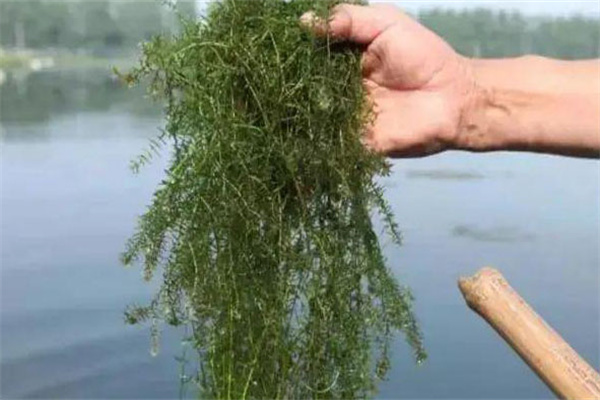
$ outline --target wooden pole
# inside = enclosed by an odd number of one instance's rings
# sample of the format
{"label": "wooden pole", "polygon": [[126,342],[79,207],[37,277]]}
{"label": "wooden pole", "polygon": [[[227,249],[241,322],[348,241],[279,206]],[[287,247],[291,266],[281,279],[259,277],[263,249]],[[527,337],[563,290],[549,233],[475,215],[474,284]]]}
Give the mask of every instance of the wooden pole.
{"label": "wooden pole", "polygon": [[497,270],[485,267],[472,277],[459,279],[459,287],[469,307],[486,320],[506,341],[546,384],[560,399],[600,399],[600,375],[584,360],[526,303]]}

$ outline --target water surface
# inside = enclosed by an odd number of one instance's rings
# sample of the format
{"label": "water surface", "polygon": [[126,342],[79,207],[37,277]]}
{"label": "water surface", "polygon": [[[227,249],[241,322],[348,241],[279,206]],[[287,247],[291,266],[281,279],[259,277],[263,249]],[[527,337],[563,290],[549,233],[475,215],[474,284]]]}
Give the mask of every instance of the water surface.
{"label": "water surface", "polygon": [[[0,87],[1,165],[1,243],[0,398],[175,398],[180,397],[178,356],[182,354],[178,333],[168,329],[162,337],[160,355],[151,358],[148,328],[125,326],[122,313],[126,304],[148,300],[155,286],[142,283],[140,270],[123,268],[117,258],[163,173],[164,157],[135,175],[128,169],[129,161],[143,150],[161,122],[157,110],[138,100],[142,93],[125,94],[104,71],[47,73],[15,77]],[[537,155],[499,153],[483,155],[450,153],[424,159],[396,161],[393,175],[384,183],[404,236],[403,248],[386,247],[389,264],[400,281],[412,289],[429,357],[423,365],[415,365],[401,336],[397,341],[388,380],[380,385],[381,398],[549,398],[551,393],[497,335],[466,306],[455,284],[459,276],[471,274],[484,265],[496,266],[523,297],[597,369],[600,361],[599,251],[600,233],[600,175],[598,162]]]}

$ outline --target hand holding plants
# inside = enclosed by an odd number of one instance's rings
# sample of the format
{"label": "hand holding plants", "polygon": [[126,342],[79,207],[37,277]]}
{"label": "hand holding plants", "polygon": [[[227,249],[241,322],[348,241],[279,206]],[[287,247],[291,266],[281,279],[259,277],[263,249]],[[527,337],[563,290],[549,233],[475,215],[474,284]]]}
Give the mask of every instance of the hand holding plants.
{"label": "hand holding plants", "polygon": [[301,20],[318,33],[363,46],[362,67],[365,87],[373,104],[374,122],[366,128],[364,142],[369,148],[392,157],[415,157],[434,154],[451,148],[478,152],[500,150],[525,151],[595,158],[600,157],[600,78],[600,62],[596,60],[564,61],[535,56],[499,59],[475,59],[460,56],[440,37],[393,6],[383,5],[367,6],[340,4],[326,24],[307,12]]}
{"label": "hand holding plants", "polygon": [[462,116],[471,96],[474,85],[472,76],[467,61],[459,55],[441,38],[393,6],[383,5],[364,6],[344,4],[337,7],[327,26],[314,20],[312,13],[305,14],[302,19],[305,24],[312,25],[316,31],[324,34],[328,32],[334,38],[351,41],[365,46],[362,61],[364,84],[372,100],[376,117],[372,125],[368,126],[364,141],[368,147],[394,157],[430,155],[452,147],[461,127]]}

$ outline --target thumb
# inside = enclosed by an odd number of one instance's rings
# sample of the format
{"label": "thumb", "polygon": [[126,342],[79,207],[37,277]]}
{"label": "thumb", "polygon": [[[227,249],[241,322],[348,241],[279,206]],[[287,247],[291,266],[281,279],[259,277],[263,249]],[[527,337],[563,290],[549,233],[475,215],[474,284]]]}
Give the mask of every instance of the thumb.
{"label": "thumb", "polygon": [[318,35],[324,35],[329,34],[339,39],[352,41],[361,44],[368,45],[385,30],[396,22],[401,14],[398,9],[392,6],[382,6],[378,7],[370,6],[363,6],[347,4],[342,4],[334,7],[332,14],[327,24],[321,20],[312,12],[305,13],[301,18],[301,22],[315,31]]}

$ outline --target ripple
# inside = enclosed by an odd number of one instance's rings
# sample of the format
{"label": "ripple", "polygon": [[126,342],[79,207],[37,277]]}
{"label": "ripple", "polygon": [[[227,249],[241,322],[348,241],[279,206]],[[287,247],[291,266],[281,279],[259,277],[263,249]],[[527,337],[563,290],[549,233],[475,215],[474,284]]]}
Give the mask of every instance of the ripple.
{"label": "ripple", "polygon": [[480,180],[485,179],[485,176],[481,173],[465,170],[437,169],[428,169],[426,170],[410,170],[406,171],[406,177],[409,179],[441,180],[456,180],[460,181],[469,180]]}
{"label": "ripple", "polygon": [[482,228],[470,225],[458,225],[451,229],[451,235],[455,237],[459,237],[481,242],[497,242],[506,243],[529,242],[535,240],[535,235],[525,232],[514,226],[498,226],[487,228]]}

